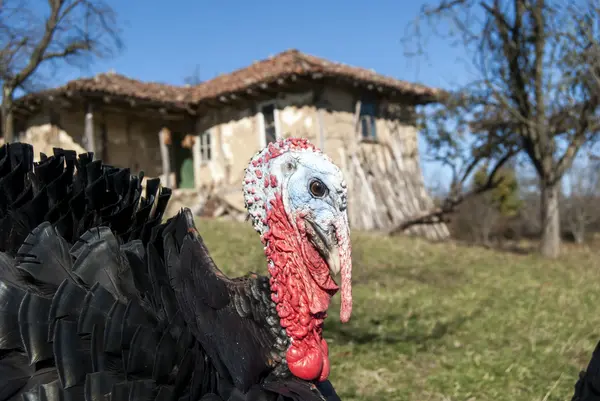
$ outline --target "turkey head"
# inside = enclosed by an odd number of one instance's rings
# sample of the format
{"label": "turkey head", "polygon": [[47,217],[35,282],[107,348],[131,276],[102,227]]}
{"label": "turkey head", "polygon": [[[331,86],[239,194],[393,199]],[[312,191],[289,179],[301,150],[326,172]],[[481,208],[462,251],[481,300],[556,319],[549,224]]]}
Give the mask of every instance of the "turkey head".
{"label": "turkey head", "polygon": [[271,297],[275,303],[280,322],[290,340],[290,345],[286,353],[286,358],[290,372],[301,379],[325,381],[330,370],[327,345],[322,336],[323,323],[332,297],[340,289],[333,278],[340,273],[341,279],[341,305],[340,318],[342,322],[348,322],[352,307],[351,284],[351,248],[347,210],[347,188],[340,169],[324,154],[305,139],[289,138],[269,145],[255,156],[246,170],[244,182],[244,196],[246,205],[255,230],[261,235],[270,275]]}

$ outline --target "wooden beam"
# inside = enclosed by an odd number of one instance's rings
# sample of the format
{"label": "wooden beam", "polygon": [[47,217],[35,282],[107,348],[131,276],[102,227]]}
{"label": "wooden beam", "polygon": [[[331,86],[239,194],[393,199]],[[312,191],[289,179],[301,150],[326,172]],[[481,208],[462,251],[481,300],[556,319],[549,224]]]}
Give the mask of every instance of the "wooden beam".
{"label": "wooden beam", "polygon": [[170,155],[169,149],[167,143],[170,139],[170,133],[167,127],[160,129],[159,136],[159,143],[161,156],[162,166],[162,172],[165,179],[165,187],[171,187],[170,176]]}
{"label": "wooden beam", "polygon": [[202,161],[201,152],[201,145],[202,135],[196,135],[194,143],[192,149],[193,162],[194,182],[194,188],[198,190],[201,186],[201,165]]}
{"label": "wooden beam", "polygon": [[362,103],[359,97],[356,102],[355,109],[354,122],[355,134],[355,138],[357,141],[361,139],[360,124],[360,115],[361,105]]}
{"label": "wooden beam", "polygon": [[86,112],[85,117],[85,126],[84,130],[85,144],[84,148],[89,152],[95,152],[94,130],[93,109],[92,103],[88,103]]}
{"label": "wooden beam", "polygon": [[[100,128],[101,156],[97,156],[102,158],[105,162],[108,162],[110,158],[108,152],[108,131],[105,117],[100,126]],[[125,135],[129,136],[128,127]]]}

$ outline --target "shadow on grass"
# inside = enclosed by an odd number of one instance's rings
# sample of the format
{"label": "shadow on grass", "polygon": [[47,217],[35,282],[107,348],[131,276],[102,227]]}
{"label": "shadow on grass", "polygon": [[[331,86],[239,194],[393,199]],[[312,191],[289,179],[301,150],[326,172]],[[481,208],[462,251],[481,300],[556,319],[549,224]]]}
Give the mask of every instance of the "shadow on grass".
{"label": "shadow on grass", "polygon": [[354,285],[366,285],[376,283],[385,288],[389,282],[397,282],[398,278],[416,282],[427,285],[437,287],[446,287],[465,284],[467,280],[467,276],[463,270],[458,266],[450,266],[441,264],[433,268],[404,260],[398,260],[393,258],[386,260],[373,257],[361,248],[353,252],[352,258],[353,264],[353,281]]}
{"label": "shadow on grass", "polygon": [[448,322],[436,322],[432,329],[424,327],[403,327],[403,329],[384,332],[380,332],[377,328],[381,325],[376,321],[372,321],[369,325],[362,327],[345,328],[337,324],[328,325],[326,329],[327,334],[332,336],[337,340],[343,342],[351,342],[362,345],[376,342],[386,344],[409,343],[424,345],[428,342],[439,340],[445,336],[454,332],[460,328],[471,316],[459,316]]}
{"label": "shadow on grass", "polygon": [[325,333],[341,343],[354,343],[360,345],[376,343],[381,343],[389,345],[402,343],[419,345],[423,349],[427,349],[431,343],[436,342],[459,331],[464,324],[475,319],[483,313],[483,307],[469,314],[458,315],[447,321],[437,321],[433,324],[426,324],[432,320],[426,318],[420,319],[416,314],[406,319],[401,319],[396,315],[391,315],[383,318],[374,317],[351,326],[342,325],[339,321],[331,320],[326,323]]}
{"label": "shadow on grass", "polygon": [[535,244],[529,243],[525,244],[513,241],[508,241],[496,242],[488,244],[482,244],[469,242],[467,241],[455,240],[456,244],[466,247],[473,248],[478,248],[512,254],[519,255],[527,255],[534,254],[538,252],[539,246]]}

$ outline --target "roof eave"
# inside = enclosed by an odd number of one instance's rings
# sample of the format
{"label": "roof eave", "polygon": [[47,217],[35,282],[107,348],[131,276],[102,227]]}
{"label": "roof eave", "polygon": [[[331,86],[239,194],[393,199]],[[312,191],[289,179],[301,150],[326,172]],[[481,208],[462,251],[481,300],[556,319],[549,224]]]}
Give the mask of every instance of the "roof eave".
{"label": "roof eave", "polygon": [[264,93],[270,93],[273,89],[273,84],[279,88],[290,87],[290,84],[298,84],[302,82],[308,82],[315,83],[327,81],[332,82],[342,82],[350,87],[359,88],[405,103],[409,100],[409,103],[416,105],[421,105],[439,102],[440,97],[443,92],[442,90],[414,84],[405,84],[409,87],[401,87],[402,82],[396,86],[371,80],[363,80],[340,75],[317,73],[312,72],[303,74],[293,73],[282,74],[257,82],[248,85],[233,91],[222,92],[209,97],[200,98],[194,103],[199,107],[206,105],[212,105],[219,103],[224,105],[236,100],[246,98],[249,94]]}
{"label": "roof eave", "polygon": [[60,90],[50,90],[26,95],[15,100],[14,104],[19,110],[20,114],[25,115],[35,113],[43,103],[55,101],[57,99],[63,99],[69,101],[86,100],[107,103],[125,104],[130,107],[150,107],[159,109],[164,109],[165,112],[176,112],[187,113],[194,116],[196,112],[192,102],[186,101],[168,101],[113,93],[106,91],[93,91],[71,90],[62,89]]}

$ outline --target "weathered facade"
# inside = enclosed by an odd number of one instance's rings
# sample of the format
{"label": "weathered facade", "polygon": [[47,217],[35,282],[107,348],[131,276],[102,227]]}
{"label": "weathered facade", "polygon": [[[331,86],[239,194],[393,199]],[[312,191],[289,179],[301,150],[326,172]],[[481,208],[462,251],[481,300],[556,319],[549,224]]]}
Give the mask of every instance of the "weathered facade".
{"label": "weathered facade", "polygon": [[[234,209],[243,209],[241,186],[244,169],[252,156],[269,142],[288,136],[306,137],[322,149],[350,175],[349,184],[355,207],[351,214],[352,225],[367,229],[384,229],[432,205],[423,187],[419,163],[414,112],[415,105],[435,101],[437,90],[381,76],[369,70],[337,64],[292,50],[193,87],[178,87],[154,83],[143,83],[115,74],[103,74],[90,79],[72,81],[62,87],[27,96],[19,100],[17,127],[24,131],[31,127],[50,123],[65,131],[86,149],[96,151],[107,163],[144,171],[147,176],[165,175],[171,187],[186,188],[194,193],[215,193]],[[429,237],[438,238],[448,235],[446,228],[440,224]],[[415,227],[414,233],[426,234]]]}

